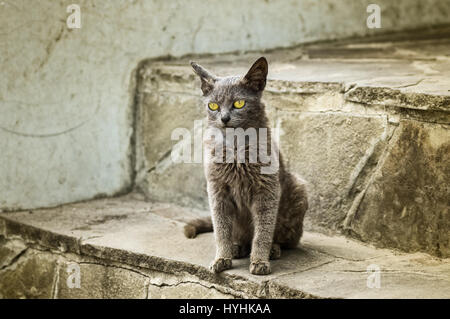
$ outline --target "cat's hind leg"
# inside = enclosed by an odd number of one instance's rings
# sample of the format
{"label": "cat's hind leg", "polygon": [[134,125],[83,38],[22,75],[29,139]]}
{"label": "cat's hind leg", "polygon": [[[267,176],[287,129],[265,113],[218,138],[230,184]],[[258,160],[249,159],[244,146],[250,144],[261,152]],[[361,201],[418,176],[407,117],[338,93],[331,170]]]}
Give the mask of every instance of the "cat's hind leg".
{"label": "cat's hind leg", "polygon": [[234,245],[233,243],[233,259],[239,259],[248,257],[250,253],[250,245],[240,244],[235,243]]}
{"label": "cat's hind leg", "polygon": [[305,214],[308,208],[308,201],[305,182],[295,175],[289,173],[285,173],[282,180],[282,192],[279,205],[279,209],[277,219],[277,224],[274,236],[274,242],[278,243],[283,248],[296,248],[303,233],[303,222]]}
{"label": "cat's hind leg", "polygon": [[271,248],[270,255],[270,260],[275,260],[280,258],[281,256],[281,248],[279,244],[273,243]]}

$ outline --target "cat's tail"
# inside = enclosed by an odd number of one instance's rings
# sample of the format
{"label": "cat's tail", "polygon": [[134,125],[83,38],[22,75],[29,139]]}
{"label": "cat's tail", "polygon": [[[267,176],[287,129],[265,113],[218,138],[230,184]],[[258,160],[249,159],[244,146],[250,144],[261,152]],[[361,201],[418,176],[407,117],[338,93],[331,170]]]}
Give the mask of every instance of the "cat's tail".
{"label": "cat's tail", "polygon": [[211,232],[213,231],[213,227],[211,217],[207,216],[209,217],[200,218],[192,220],[187,223],[184,228],[184,233],[187,238],[195,238],[198,234],[202,233]]}

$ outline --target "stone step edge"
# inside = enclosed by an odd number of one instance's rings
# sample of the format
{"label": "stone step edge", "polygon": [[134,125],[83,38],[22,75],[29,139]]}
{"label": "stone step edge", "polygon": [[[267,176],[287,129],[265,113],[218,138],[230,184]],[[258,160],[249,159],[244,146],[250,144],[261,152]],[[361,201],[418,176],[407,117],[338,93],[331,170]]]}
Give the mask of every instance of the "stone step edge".
{"label": "stone step edge", "polygon": [[[266,91],[275,94],[281,94],[285,93],[296,94],[318,94],[330,92],[342,93],[345,101],[363,104],[369,107],[374,106],[384,106],[402,109],[409,109],[413,110],[450,113],[450,96],[424,93],[410,92],[403,92],[398,88],[394,88],[379,86],[370,86],[358,85],[354,83],[336,82],[302,81],[271,79],[269,74]],[[182,82],[196,84],[197,77],[190,70],[187,60],[180,66],[181,58],[177,65],[169,64],[174,62],[171,60],[167,60],[165,65],[162,60],[147,59],[137,68],[139,69],[138,76],[142,78],[141,81],[147,77],[152,76],[161,76],[166,79],[175,79]],[[152,72],[148,73],[149,68]]]}
{"label": "stone step edge", "polygon": [[[0,216],[0,237],[2,236],[7,240],[22,240],[28,248],[35,248],[60,254],[75,254],[81,257],[93,258],[98,260],[99,264],[105,264],[117,263],[141,269],[176,275],[182,273],[197,277],[200,281],[207,282],[214,288],[222,287],[233,292],[235,296],[240,297],[245,296],[253,298],[279,298],[314,299],[323,297],[314,295],[268,280],[260,282],[234,274],[230,274],[225,272],[218,275],[213,274],[205,267],[186,262],[148,255],[110,247],[83,243],[83,239],[54,232],[12,220],[4,216]],[[245,292],[239,287],[245,284]]]}

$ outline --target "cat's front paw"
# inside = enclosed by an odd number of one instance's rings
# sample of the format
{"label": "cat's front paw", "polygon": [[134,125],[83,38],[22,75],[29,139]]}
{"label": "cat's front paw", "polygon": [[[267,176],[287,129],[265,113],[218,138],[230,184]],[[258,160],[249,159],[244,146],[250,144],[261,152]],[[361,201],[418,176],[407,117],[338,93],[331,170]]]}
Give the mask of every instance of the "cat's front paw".
{"label": "cat's front paw", "polygon": [[218,258],[214,260],[210,266],[210,270],[215,273],[218,273],[228,269],[231,269],[232,265],[232,260],[228,258]]}
{"label": "cat's front paw", "polygon": [[271,273],[271,271],[270,262],[266,261],[258,261],[254,262],[251,262],[249,269],[251,274],[258,275],[267,275]]}

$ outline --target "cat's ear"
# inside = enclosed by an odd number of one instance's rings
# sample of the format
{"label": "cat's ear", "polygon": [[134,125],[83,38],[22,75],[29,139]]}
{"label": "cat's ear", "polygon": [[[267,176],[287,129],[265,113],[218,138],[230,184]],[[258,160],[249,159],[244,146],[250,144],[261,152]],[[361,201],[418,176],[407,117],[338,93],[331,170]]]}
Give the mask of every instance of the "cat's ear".
{"label": "cat's ear", "polygon": [[255,62],[247,73],[242,79],[242,83],[255,91],[261,91],[265,88],[267,75],[268,71],[268,65],[267,61],[265,57],[261,57]]}
{"label": "cat's ear", "polygon": [[195,62],[190,62],[190,63],[196,74],[200,77],[201,81],[201,89],[203,93],[204,96],[208,95],[212,90],[214,88],[214,84],[217,80],[217,77],[201,66]]}

